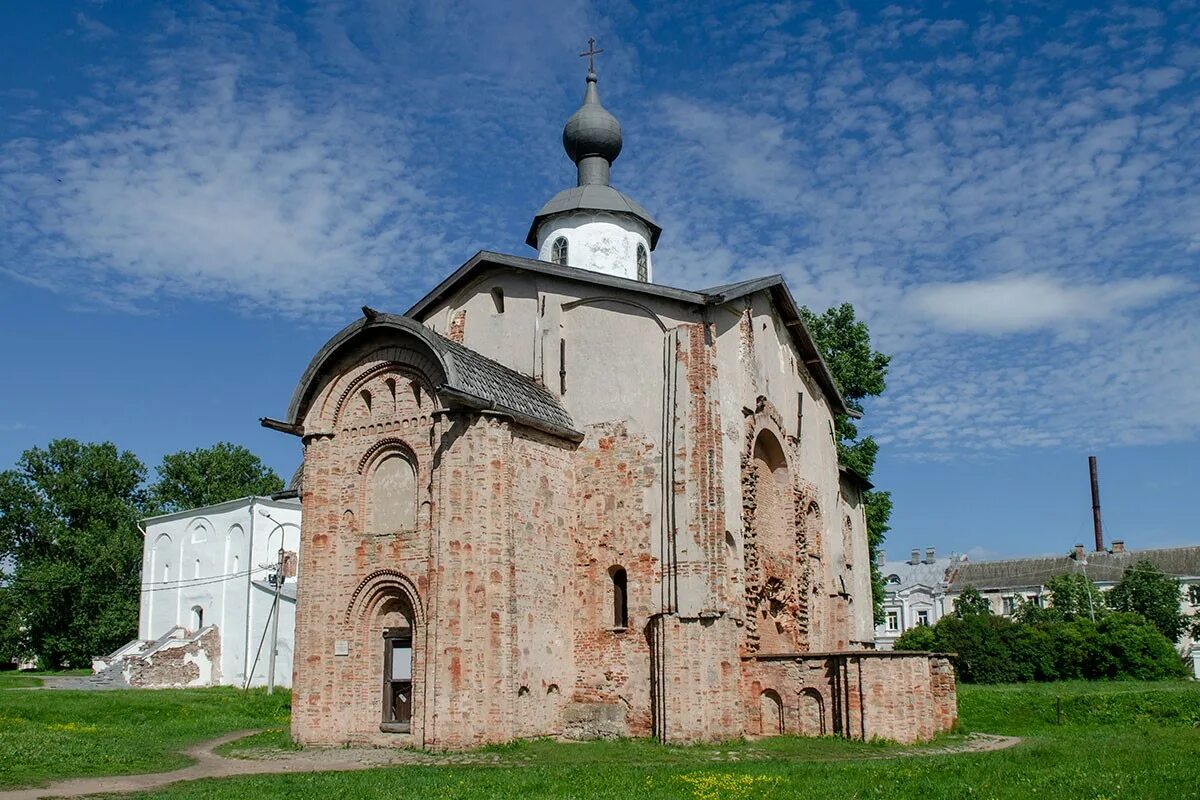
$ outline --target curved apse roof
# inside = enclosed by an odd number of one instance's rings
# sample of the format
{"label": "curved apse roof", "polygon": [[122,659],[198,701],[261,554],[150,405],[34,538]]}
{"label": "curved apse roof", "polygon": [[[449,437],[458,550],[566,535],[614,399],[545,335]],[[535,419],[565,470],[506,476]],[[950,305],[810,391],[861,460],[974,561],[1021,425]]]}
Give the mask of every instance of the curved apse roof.
{"label": "curved apse roof", "polygon": [[646,224],[650,231],[650,248],[655,248],[662,230],[646,210],[627,196],[609,185],[603,184],[587,184],[569,188],[558,193],[540,209],[533,220],[525,241],[529,246],[537,248],[537,232],[542,223],[552,216],[577,210],[595,210],[629,214]]}
{"label": "curved apse roof", "polygon": [[583,439],[582,434],[575,430],[573,421],[554,395],[530,378],[438,334],[408,317],[375,312],[351,324],[332,337],[313,358],[294,391],[287,414],[287,424],[298,429],[320,385],[319,379],[332,359],[345,348],[368,339],[380,341],[403,340],[415,344],[424,357],[432,380],[441,382],[435,390],[459,404],[475,408],[496,410],[532,427],[575,440]]}

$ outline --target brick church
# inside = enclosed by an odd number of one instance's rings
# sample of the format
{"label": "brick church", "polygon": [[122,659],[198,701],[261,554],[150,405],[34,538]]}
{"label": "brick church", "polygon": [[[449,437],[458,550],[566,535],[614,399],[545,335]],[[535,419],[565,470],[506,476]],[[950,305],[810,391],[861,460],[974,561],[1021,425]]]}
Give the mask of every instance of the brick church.
{"label": "brick church", "polygon": [[262,423],[303,438],[301,563],[296,616],[292,733],[297,742],[461,748],[537,735],[581,738],[652,735],[670,743],[788,733],[918,741],[950,728],[957,717],[954,675],[944,657],[875,651],[862,478],[838,466],[832,418],[848,410],[781,277],[773,276],[697,290],[653,283],[653,255],[662,230],[646,210],[610,185],[610,167],[622,149],[621,127],[599,101],[596,74],[589,69],[583,105],[567,120],[562,141],[578,172],[578,184],[557,194],[534,216],[527,239],[537,259],[480,251],[401,316],[364,308],[364,316],[339,332],[315,355],[293,394],[286,418]]}

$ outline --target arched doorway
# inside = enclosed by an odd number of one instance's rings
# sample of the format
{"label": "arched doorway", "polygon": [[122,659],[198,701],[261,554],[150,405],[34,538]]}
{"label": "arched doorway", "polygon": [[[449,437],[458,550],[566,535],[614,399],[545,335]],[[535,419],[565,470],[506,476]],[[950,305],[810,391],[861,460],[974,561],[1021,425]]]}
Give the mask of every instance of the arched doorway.
{"label": "arched doorway", "polygon": [[411,605],[404,593],[394,592],[379,604],[375,628],[381,632],[382,648],[380,663],[382,682],[381,700],[382,704],[381,728],[388,732],[411,732],[413,704],[413,614]]}

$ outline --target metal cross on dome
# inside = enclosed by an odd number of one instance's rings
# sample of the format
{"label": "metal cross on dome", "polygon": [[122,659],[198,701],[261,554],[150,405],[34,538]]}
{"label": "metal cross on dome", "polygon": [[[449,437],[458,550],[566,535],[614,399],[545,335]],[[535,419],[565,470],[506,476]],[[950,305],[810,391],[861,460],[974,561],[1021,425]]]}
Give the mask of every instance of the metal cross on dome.
{"label": "metal cross on dome", "polygon": [[578,55],[581,57],[589,57],[589,72],[594,73],[594,56],[604,52],[604,49],[595,49],[595,41],[594,37],[589,37],[588,41],[589,47],[588,51],[587,51]]}

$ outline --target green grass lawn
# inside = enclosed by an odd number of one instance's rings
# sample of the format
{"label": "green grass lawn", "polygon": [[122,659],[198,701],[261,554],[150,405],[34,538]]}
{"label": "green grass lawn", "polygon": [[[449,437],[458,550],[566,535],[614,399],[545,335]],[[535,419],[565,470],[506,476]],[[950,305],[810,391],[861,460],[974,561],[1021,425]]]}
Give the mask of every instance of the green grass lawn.
{"label": "green grass lawn", "polygon": [[235,689],[88,691],[27,691],[11,688],[0,691],[0,788],[44,784],[63,777],[111,775],[174,769],[190,763],[179,751],[189,745],[238,729],[278,726],[287,722],[289,697],[287,691],[269,697],[262,691],[250,691],[245,697]]}
{"label": "green grass lawn", "polygon": [[[140,797],[179,800],[252,797],[263,800],[303,797],[388,798],[490,798],[494,797],[601,798],[657,797],[720,800],[724,798],[861,798],[937,800],[941,798],[1090,798],[1191,798],[1200,791],[1200,684],[1114,682],[959,688],[962,730],[1018,735],[1026,740],[1014,749],[992,753],[879,759],[897,749],[895,745],[789,738],[689,747],[669,747],[646,741],[564,744],[542,740],[487,748],[499,765],[394,767],[347,773],[300,774],[211,780],[179,785]],[[242,727],[272,727],[276,730],[256,738],[255,746],[285,746],[283,698],[252,693],[246,702],[233,690],[195,690],[172,692],[53,693],[13,691],[0,693],[0,768],[0,784],[26,783],[62,773],[64,763],[76,765],[75,774],[100,774],[178,766],[182,761],[169,753],[187,744]],[[13,697],[52,700],[40,715],[35,702],[14,714]],[[1057,722],[1056,700],[1062,698],[1062,723]],[[713,760],[734,752],[739,761]],[[72,721],[76,730],[59,730]]]}
{"label": "green grass lawn", "polygon": [[[712,762],[711,747],[687,748],[663,747],[646,741],[568,745],[537,741],[496,748],[512,765],[486,767],[410,767],[377,769],[361,772],[258,777],[198,782],[143,796],[175,800],[201,800],[252,796],[259,800],[299,796],[373,798],[500,798],[513,796],[555,798],[689,798],[693,800],[792,798],[875,798],[891,800],[1082,798],[1179,799],[1197,797],[1200,787],[1200,686],[1196,683],[1146,683],[1118,682],[959,688],[962,729],[1022,736],[1026,740],[1014,749],[992,753],[863,760],[862,755],[884,755],[890,746],[783,738],[766,742],[722,746],[723,752],[767,747],[775,757],[765,761]],[[1063,724],[1057,724],[1056,701],[1062,698]]]}

